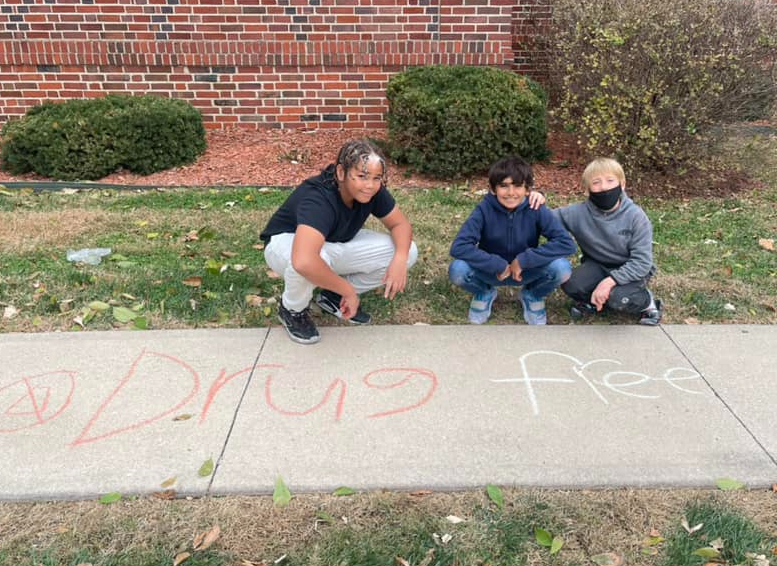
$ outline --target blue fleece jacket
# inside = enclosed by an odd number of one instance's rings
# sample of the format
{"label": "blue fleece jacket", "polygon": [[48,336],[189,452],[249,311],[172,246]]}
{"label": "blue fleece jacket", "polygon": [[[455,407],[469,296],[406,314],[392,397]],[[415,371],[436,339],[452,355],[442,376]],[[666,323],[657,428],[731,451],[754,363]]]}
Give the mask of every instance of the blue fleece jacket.
{"label": "blue fleece jacket", "polygon": [[[454,258],[464,260],[473,268],[487,273],[498,274],[503,273],[512,260],[517,258],[522,269],[530,269],[544,266],[556,259],[571,255],[576,252],[576,245],[557,217],[544,205],[537,210],[532,210],[529,206],[527,197],[515,210],[510,211],[501,205],[494,194],[488,193],[472,212],[459,231],[451,246],[450,253]],[[540,235],[548,239],[543,245],[538,246]]]}

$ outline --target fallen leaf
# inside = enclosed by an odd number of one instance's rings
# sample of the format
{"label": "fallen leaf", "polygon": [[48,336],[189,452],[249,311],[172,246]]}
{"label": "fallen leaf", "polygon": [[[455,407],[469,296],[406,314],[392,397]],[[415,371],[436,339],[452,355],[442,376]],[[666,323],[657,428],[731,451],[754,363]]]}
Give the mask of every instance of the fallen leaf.
{"label": "fallen leaf", "polygon": [[174,421],[183,421],[191,419],[194,416],[191,414],[182,414],[177,416],[172,419]]}
{"label": "fallen leaf", "polygon": [[725,547],[724,542],[722,538],[718,538],[709,543],[710,547],[718,551],[720,551]]}
{"label": "fallen leaf", "polygon": [[281,278],[281,276],[272,270],[270,269],[269,268],[266,272],[266,275],[271,279],[277,279]]}
{"label": "fallen leaf", "polygon": [[177,476],[174,476],[167,479],[160,484],[161,487],[167,489],[165,488],[169,488],[175,484],[177,480]]}
{"label": "fallen leaf", "polygon": [[284,482],[282,477],[278,476],[275,481],[275,484],[273,496],[273,501],[275,505],[280,506],[285,506],[289,504],[292,498],[291,492]]}
{"label": "fallen leaf", "polygon": [[137,314],[131,310],[125,307],[113,307],[113,318],[119,322],[126,323],[131,321],[137,318]]}
{"label": "fallen leaf", "polygon": [[156,239],[159,237],[159,233],[155,232],[151,232],[153,233],[147,233],[146,235],[147,239]]}
{"label": "fallen leaf", "polygon": [[702,528],[704,523],[700,523],[694,526],[695,527],[690,527],[688,521],[686,517],[682,517],[681,524],[690,536],[691,535]]}
{"label": "fallen leaf", "polygon": [[355,494],[357,492],[353,489],[348,487],[342,486],[344,487],[340,487],[333,491],[332,495],[337,496],[347,496]]}
{"label": "fallen leaf", "polygon": [[725,491],[738,490],[744,488],[745,484],[742,483],[730,478],[721,478],[716,480],[716,484],[719,489]]}
{"label": "fallen leaf", "polygon": [[234,264],[231,266],[234,271],[241,272],[247,269],[247,265],[243,264]]}
{"label": "fallen leaf", "polygon": [[689,318],[684,319],[684,323],[687,324],[692,325],[696,325],[700,324],[700,321],[697,319],[693,317],[689,317]]}
{"label": "fallen leaf", "polygon": [[434,492],[430,490],[416,490],[411,492],[410,491],[410,495],[414,497],[421,497],[425,496],[430,495]]}
{"label": "fallen leaf", "polygon": [[654,547],[646,547],[641,549],[641,554],[648,556],[654,556],[658,554],[658,549]]}
{"label": "fallen leaf", "polygon": [[201,466],[198,471],[198,475],[201,477],[208,477],[213,473],[214,465],[212,458],[207,459]]}
{"label": "fallen leaf", "polygon": [[202,551],[208,548],[219,538],[221,531],[219,526],[215,524],[209,531],[202,533],[195,538],[193,544],[193,549],[197,551]]}
{"label": "fallen leaf", "polygon": [[260,251],[264,249],[265,245],[264,243],[260,243],[253,246],[252,247],[257,250],[261,250]]}
{"label": "fallen leaf", "polygon": [[546,547],[550,547],[552,544],[553,538],[551,534],[547,530],[540,528],[535,528],[535,538],[536,542],[542,546]]}
{"label": "fallen leaf", "polygon": [[764,249],[770,251],[775,251],[774,240],[770,238],[768,239],[764,238],[760,238],[758,242],[759,246]]}
{"label": "fallen leaf", "polygon": [[110,307],[107,303],[100,301],[93,301],[89,303],[88,307],[93,310],[101,312],[107,311]]}
{"label": "fallen leaf", "polygon": [[777,483],[773,484],[772,484],[771,488],[774,493],[777,493]]}
{"label": "fallen leaf", "polygon": [[199,239],[198,231],[196,230],[192,230],[186,234],[183,240],[187,242],[192,241],[198,241]]}
{"label": "fallen leaf", "polygon": [[135,296],[128,293],[122,293],[120,296],[125,299],[133,301],[137,299],[136,298]]}
{"label": "fallen leaf", "polygon": [[464,522],[464,519],[461,518],[457,516],[451,515],[450,515],[445,518],[451,523],[454,524],[458,524]]}
{"label": "fallen leaf", "polygon": [[700,557],[709,559],[716,558],[720,557],[720,552],[714,548],[708,547],[703,547],[694,551],[692,554]]}
{"label": "fallen leaf", "polygon": [[198,276],[194,276],[186,279],[182,281],[182,284],[186,286],[195,287],[200,287],[202,283],[202,278]]}
{"label": "fallen leaf", "polygon": [[625,563],[622,556],[612,552],[592,556],[591,559],[594,563],[600,566],[621,566]]}
{"label": "fallen leaf", "polygon": [[396,562],[401,566],[411,566],[411,564],[406,560],[405,559],[398,556],[396,557],[395,558]]}
{"label": "fallen leaf", "polygon": [[9,305],[4,308],[3,318],[8,320],[12,319],[17,316],[19,311],[13,305]]}
{"label": "fallen leaf", "polygon": [[560,551],[564,544],[564,539],[560,536],[555,536],[552,541],[550,549],[550,554],[553,555]]}
{"label": "fallen leaf", "polygon": [[197,301],[194,299],[190,299],[189,302],[190,306],[193,311],[195,311],[197,307]]}
{"label": "fallen leaf", "polygon": [[104,495],[100,497],[99,502],[105,505],[112,504],[120,500],[122,497],[121,493],[117,492],[112,492]]}
{"label": "fallen leaf", "polygon": [[158,499],[165,500],[174,500],[177,494],[175,489],[167,489],[157,492],[152,492],[152,496]]}
{"label": "fallen leaf", "polygon": [[191,557],[191,553],[187,552],[183,552],[175,556],[173,564],[173,566],[178,566],[189,558]]}
{"label": "fallen leaf", "polygon": [[422,561],[418,563],[418,566],[429,566],[433,560],[434,558],[435,548],[430,548],[426,553],[425,557]]}
{"label": "fallen leaf", "polygon": [[250,295],[245,295],[244,299],[247,306],[256,307],[260,306],[264,301],[263,297],[253,294],[248,294]]}
{"label": "fallen leaf", "polygon": [[221,256],[225,257],[226,258],[231,258],[237,256],[238,254],[237,252],[227,251],[221,251]]}
{"label": "fallen leaf", "polygon": [[502,491],[496,486],[492,484],[488,484],[486,488],[487,493],[490,500],[496,504],[498,508],[502,509],[504,506],[504,501]]}
{"label": "fallen leaf", "polygon": [[335,523],[335,519],[330,514],[323,510],[320,510],[316,513],[316,517],[322,521],[327,523],[329,524],[333,524]]}
{"label": "fallen leaf", "polygon": [[733,275],[733,268],[730,266],[725,266],[724,269],[725,274],[730,277]]}

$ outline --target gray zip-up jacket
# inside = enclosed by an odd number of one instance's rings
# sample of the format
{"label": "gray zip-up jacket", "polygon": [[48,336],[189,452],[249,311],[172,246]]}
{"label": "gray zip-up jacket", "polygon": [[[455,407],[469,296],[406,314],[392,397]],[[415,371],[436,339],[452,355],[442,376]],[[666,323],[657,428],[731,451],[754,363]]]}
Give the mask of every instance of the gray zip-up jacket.
{"label": "gray zip-up jacket", "polygon": [[645,212],[623,192],[621,199],[621,205],[613,212],[603,212],[588,200],[555,210],[565,227],[575,238],[584,256],[612,269],[610,276],[620,285],[642,280],[656,272],[652,254],[652,225]]}

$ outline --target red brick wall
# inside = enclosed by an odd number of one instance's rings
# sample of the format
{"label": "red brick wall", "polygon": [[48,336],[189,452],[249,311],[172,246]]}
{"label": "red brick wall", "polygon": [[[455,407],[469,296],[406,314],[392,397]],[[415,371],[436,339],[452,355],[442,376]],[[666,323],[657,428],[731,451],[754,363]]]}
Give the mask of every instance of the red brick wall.
{"label": "red brick wall", "polygon": [[526,74],[541,81],[547,77],[548,55],[544,48],[542,40],[551,23],[552,11],[552,0],[516,0],[512,13],[512,46],[514,55],[512,68],[519,73]]}
{"label": "red brick wall", "polygon": [[386,103],[384,92],[389,76],[409,66],[429,64],[462,64],[525,68],[529,61],[515,59],[511,34],[525,26],[519,22],[525,8],[548,0],[505,0],[0,0],[0,122],[19,115],[40,101],[99,96],[109,93],[150,93],[186,99],[200,109],[208,127],[238,126],[383,128]]}

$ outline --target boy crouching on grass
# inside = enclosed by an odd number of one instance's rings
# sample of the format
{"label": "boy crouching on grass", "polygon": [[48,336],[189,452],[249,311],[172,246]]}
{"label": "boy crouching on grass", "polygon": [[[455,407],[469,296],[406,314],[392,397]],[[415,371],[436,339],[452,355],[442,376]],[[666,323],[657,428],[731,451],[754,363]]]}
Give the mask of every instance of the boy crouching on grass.
{"label": "boy crouching on grass", "polygon": [[645,212],[625,194],[625,174],[620,164],[613,159],[599,158],[590,163],[583,172],[581,186],[589,193],[586,201],[555,210],[563,224],[575,238],[582,252],[581,264],[573,270],[571,277],[561,287],[576,302],[569,310],[573,320],[601,311],[605,306],[617,311],[638,315],[640,325],[658,325],[662,317],[662,305],[645,286],[656,271],[652,254],[652,225]]}
{"label": "boy crouching on grass", "polygon": [[[408,270],[417,260],[417,248],[413,242],[411,225],[397,205],[385,185],[386,163],[379,150],[367,140],[352,140],[341,148],[334,163],[297,187],[271,218],[261,235],[266,244],[264,252],[268,266],[283,277],[285,285],[279,310],[279,318],[293,341],[305,344],[319,342],[320,335],[309,313],[309,303],[317,286],[321,289],[315,301],[323,311],[355,324],[369,324],[372,317],[361,309],[359,294],[385,284],[384,298],[392,299],[405,288]],[[379,218],[390,234],[380,233],[362,228],[370,214]]]}
{"label": "boy crouching on grass", "polygon": [[[545,297],[570,277],[571,266],[566,257],[575,253],[576,247],[572,239],[554,214],[544,206],[544,196],[530,191],[533,185],[533,173],[528,163],[517,157],[506,157],[494,163],[489,170],[489,192],[473,211],[460,229],[450,249],[451,256],[455,258],[448,268],[451,281],[473,295],[468,314],[469,321],[474,324],[483,324],[489,319],[499,286],[522,286],[520,297],[524,319],[530,325],[546,325]],[[539,236],[544,236],[547,241],[539,246]]]}

